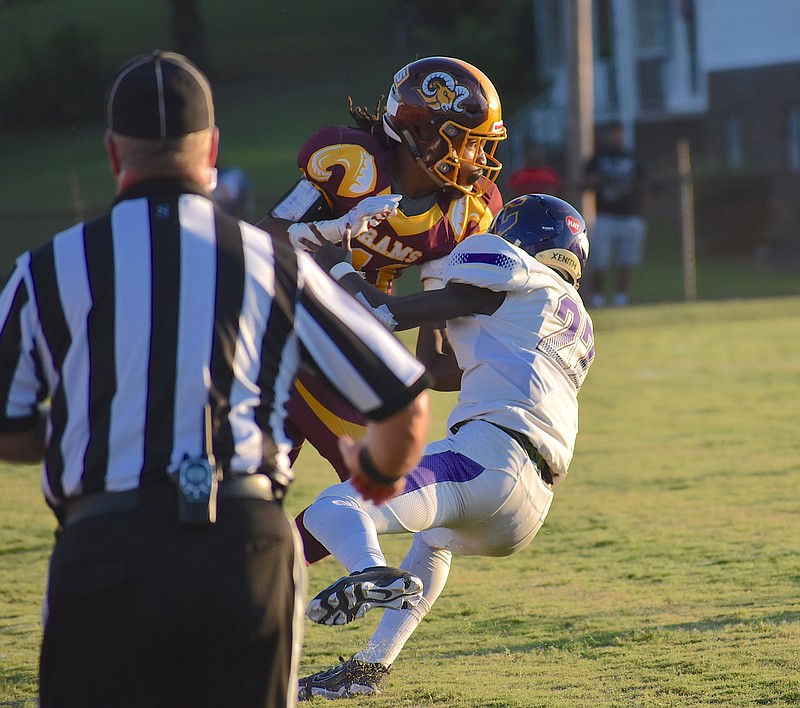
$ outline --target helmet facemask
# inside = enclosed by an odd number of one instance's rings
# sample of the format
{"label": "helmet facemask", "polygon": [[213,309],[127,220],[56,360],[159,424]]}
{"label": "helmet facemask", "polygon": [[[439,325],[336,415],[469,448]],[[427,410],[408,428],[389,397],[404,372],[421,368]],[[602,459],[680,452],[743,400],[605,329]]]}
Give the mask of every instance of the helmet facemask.
{"label": "helmet facemask", "polygon": [[[503,165],[494,156],[499,141],[505,139],[505,131],[494,133],[485,133],[466,128],[448,120],[439,129],[439,134],[444,138],[447,148],[445,155],[428,168],[449,184],[445,186],[452,186],[467,194],[479,196],[485,192],[485,186],[479,184],[478,179],[481,175],[491,182],[495,182]],[[464,167],[475,168],[474,176],[467,185],[460,184],[459,176]],[[464,156],[472,140],[478,143],[472,152],[473,157],[469,160]],[[479,161],[480,156],[483,161]]]}

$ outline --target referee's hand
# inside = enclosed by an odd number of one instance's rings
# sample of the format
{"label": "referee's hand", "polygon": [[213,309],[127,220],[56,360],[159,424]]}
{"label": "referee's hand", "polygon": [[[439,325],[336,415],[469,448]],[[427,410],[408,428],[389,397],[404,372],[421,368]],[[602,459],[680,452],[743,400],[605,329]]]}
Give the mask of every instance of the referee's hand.
{"label": "referee's hand", "polygon": [[361,467],[359,460],[359,455],[361,444],[353,441],[349,436],[341,436],[339,440],[339,449],[346,465],[351,472],[350,482],[363,499],[378,505],[400,494],[405,486],[405,476],[401,477],[391,485],[377,483],[365,474]]}

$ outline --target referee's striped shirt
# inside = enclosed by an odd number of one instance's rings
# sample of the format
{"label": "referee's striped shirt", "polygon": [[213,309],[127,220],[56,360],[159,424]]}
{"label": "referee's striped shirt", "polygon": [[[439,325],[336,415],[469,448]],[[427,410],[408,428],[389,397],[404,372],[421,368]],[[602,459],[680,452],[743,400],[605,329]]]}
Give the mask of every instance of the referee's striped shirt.
{"label": "referee's striped shirt", "polygon": [[203,409],[210,401],[214,426],[213,453],[224,469],[239,473],[270,469],[284,485],[292,481],[287,456],[290,445],[284,431],[285,405],[300,363],[315,365],[367,419],[379,420],[406,406],[428,383],[423,366],[360,305],[329,278],[307,256],[273,240],[254,227],[225,215],[192,183],[161,179],[136,185],[118,198],[109,214],[68,229],[37,250],[22,254],[0,297],[0,431],[21,431],[34,425],[38,405],[48,400],[50,411],[42,489],[53,507],[70,497],[102,490],[121,491],[164,480],[165,473],[176,470],[184,456],[203,452]]}

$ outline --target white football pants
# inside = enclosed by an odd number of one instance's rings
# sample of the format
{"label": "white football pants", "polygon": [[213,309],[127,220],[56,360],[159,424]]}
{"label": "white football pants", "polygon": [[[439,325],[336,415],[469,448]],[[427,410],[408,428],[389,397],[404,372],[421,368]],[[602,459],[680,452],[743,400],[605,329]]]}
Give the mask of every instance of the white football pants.
{"label": "white football pants", "polygon": [[369,646],[358,655],[364,660],[390,665],[414,630],[443,590],[449,571],[451,555],[508,556],[527,547],[543,524],[553,498],[553,492],[539,477],[533,464],[520,446],[501,430],[483,421],[471,421],[445,439],[429,444],[419,465],[408,477],[402,494],[379,506],[363,501],[349,482],[334,485],[323,491],[305,513],[304,525],[350,572],[387,564],[377,538],[383,534],[415,533],[413,543],[401,567],[418,576],[423,582],[422,602],[411,610],[385,612]]}

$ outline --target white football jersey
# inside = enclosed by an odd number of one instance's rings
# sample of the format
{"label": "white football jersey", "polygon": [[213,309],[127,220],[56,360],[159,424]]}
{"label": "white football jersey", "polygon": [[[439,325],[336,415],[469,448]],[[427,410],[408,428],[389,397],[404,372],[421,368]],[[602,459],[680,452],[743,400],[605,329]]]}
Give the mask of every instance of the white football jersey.
{"label": "white football jersey", "polygon": [[578,392],[594,357],[594,342],[592,322],[576,289],[551,269],[541,264],[526,252],[493,234],[478,234],[463,240],[448,257],[444,269],[444,282],[459,282],[508,293],[503,303],[492,315],[470,315],[447,321],[449,336],[463,374],[458,401],[448,420],[448,426],[471,419],[485,420],[526,434],[548,463],[556,484],[563,480],[573,455],[578,428]]}

